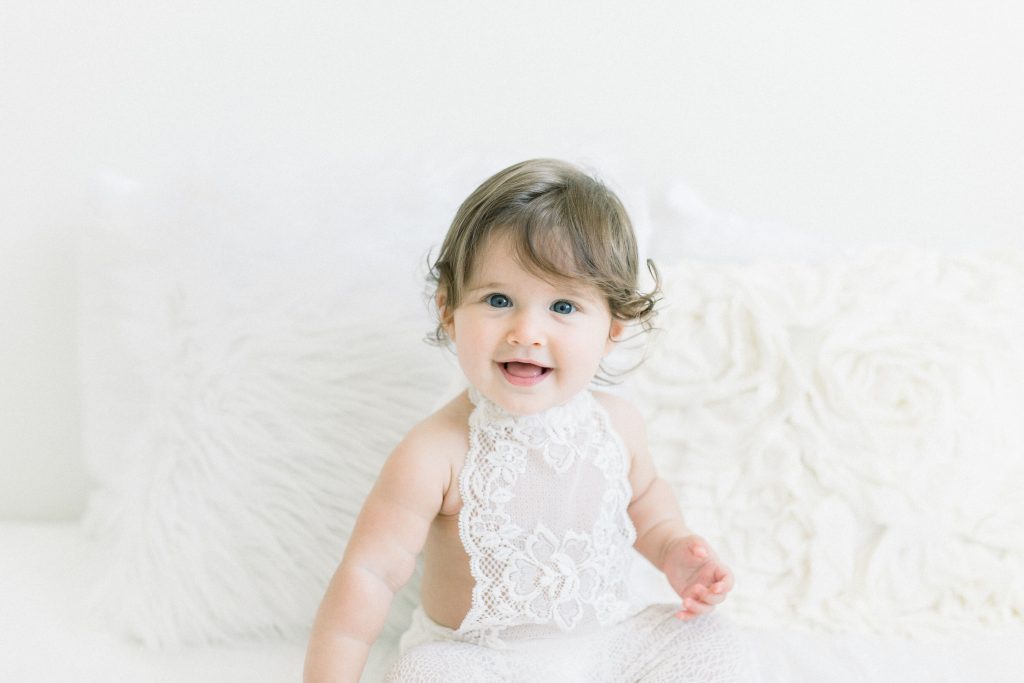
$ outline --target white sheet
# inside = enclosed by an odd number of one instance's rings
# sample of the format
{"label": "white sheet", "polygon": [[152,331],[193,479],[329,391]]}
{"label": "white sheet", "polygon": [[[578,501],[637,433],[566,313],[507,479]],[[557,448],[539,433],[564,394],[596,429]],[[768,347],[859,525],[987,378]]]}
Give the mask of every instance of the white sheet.
{"label": "white sheet", "polygon": [[[42,683],[71,681],[199,683],[266,682],[300,681],[305,644],[279,642],[243,646],[190,649],[177,653],[154,653],[117,639],[87,617],[81,598],[88,588],[90,543],[75,523],[0,522],[0,671],[1,681],[34,681]],[[836,635],[745,628],[766,683],[906,681],[955,682],[976,681],[1018,683],[1024,679],[1024,633],[985,635],[960,639],[952,643],[925,643],[851,635]],[[380,643],[363,681],[378,681],[394,644]]]}
{"label": "white sheet", "polygon": [[203,683],[241,681],[272,682],[301,680],[304,643],[259,644],[244,647],[191,649],[177,653],[152,653],[103,632],[102,626],[90,622],[82,598],[87,590],[89,541],[74,523],[57,524],[0,522],[0,659],[0,681],[36,681],[45,683],[61,681]]}

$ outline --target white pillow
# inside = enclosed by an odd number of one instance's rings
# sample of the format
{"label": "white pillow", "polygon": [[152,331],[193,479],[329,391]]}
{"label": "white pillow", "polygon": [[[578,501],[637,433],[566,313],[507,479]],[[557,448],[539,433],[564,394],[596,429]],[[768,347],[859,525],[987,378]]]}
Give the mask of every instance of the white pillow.
{"label": "white pillow", "polygon": [[891,247],[812,263],[752,258],[743,265],[685,259],[663,264],[665,299],[649,358],[632,379],[632,394],[649,418],[651,447],[662,474],[675,486],[690,524],[711,538],[735,567],[739,582],[729,602],[729,612],[752,625],[795,624],[807,628],[861,630],[919,636],[984,625],[1021,624],[1024,607],[1024,505],[1018,491],[1024,479],[1024,354],[1018,341],[1024,337],[1024,252],[953,255],[907,247]]}
{"label": "white pillow", "polygon": [[[446,399],[454,367],[446,352],[423,343],[433,324],[422,299],[422,263],[444,220],[439,210],[415,217],[423,225],[396,238],[414,220],[392,205],[374,214],[368,202],[342,192],[320,216],[285,216],[283,198],[251,179],[194,178],[180,185],[172,178],[130,179],[107,177],[100,190],[104,201],[94,226],[82,234],[83,360],[87,457],[97,484],[85,520],[100,542],[102,573],[93,600],[113,629],[157,648],[275,636],[304,639],[329,577],[338,564],[357,513],[384,459],[408,429]],[[417,595],[415,580],[396,605],[383,639],[393,643]]]}

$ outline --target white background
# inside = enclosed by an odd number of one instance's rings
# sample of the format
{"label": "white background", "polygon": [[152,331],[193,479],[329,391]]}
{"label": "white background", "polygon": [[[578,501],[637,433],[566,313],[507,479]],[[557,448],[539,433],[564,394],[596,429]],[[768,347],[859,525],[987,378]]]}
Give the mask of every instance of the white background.
{"label": "white background", "polygon": [[438,168],[498,149],[512,160],[542,155],[589,161],[614,158],[617,171],[655,191],[682,177],[713,207],[842,239],[910,241],[923,244],[978,245],[1015,240],[1024,229],[1024,40],[1024,4],[986,1],[752,2],[173,2],[6,0],[0,5],[0,519],[76,517],[85,502],[89,482],[80,455],[80,395],[77,385],[75,234],[89,200],[89,179],[99,172],[157,175],[170,158],[206,158],[221,166],[281,155],[291,149],[318,150],[331,159],[401,156],[410,150],[435,158]]}

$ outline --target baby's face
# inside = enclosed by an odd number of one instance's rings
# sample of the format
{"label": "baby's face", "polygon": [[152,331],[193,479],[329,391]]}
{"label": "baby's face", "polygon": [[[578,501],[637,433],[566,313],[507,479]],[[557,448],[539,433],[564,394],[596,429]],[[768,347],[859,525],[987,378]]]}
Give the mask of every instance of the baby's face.
{"label": "baby's face", "polygon": [[485,396],[513,414],[533,414],[564,403],[588,385],[598,369],[601,359],[610,352],[624,324],[612,318],[605,298],[596,288],[567,282],[552,284],[523,269],[516,261],[506,237],[499,234],[489,238],[478,255],[460,303],[445,328],[455,345],[460,367],[472,385]]}

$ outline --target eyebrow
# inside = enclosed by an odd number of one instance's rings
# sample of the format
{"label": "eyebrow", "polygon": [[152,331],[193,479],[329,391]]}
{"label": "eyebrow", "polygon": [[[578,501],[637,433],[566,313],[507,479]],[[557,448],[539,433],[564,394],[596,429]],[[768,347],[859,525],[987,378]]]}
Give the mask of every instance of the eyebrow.
{"label": "eyebrow", "polygon": [[[557,289],[574,297],[583,298],[587,298],[593,296],[591,292],[572,285],[567,284],[565,285],[552,285]],[[473,287],[467,288],[466,293],[490,289],[498,290],[509,289],[507,284],[499,282],[490,282],[485,284]]]}
{"label": "eyebrow", "polygon": [[500,289],[504,288],[503,283],[493,282],[469,288],[465,291],[471,292],[484,289]]}

